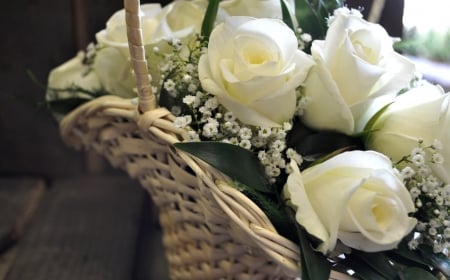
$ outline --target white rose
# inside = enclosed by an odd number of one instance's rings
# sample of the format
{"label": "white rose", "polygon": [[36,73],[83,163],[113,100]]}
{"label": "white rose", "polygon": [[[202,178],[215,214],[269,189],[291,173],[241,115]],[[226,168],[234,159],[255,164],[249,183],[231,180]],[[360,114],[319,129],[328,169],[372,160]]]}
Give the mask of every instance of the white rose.
{"label": "white rose", "polygon": [[[282,19],[282,12],[280,0],[226,0],[220,2],[220,8],[224,10],[228,15],[233,16],[247,16],[259,18],[271,18]],[[296,23],[295,12],[295,0],[284,0],[286,5],[290,12],[293,22]]]}
{"label": "white rose", "polygon": [[[152,50],[155,46],[162,52],[171,50],[163,40],[169,40],[174,38],[181,39],[187,39],[194,34],[200,32],[202,21],[207,4],[207,0],[198,0],[196,1],[175,1],[166,6],[161,8],[160,4],[145,4],[140,6],[143,42],[146,46],[146,50]],[[125,10],[122,9],[114,14],[108,21],[106,25],[106,29],[99,32],[96,35],[97,40],[102,47],[97,53],[94,62],[94,68],[98,75],[105,89],[112,94],[127,98],[136,96],[134,89],[136,87],[129,59],[129,50],[127,36],[125,17]],[[161,58],[151,51],[147,51],[148,58],[150,69],[150,73],[153,78],[153,85],[158,85],[159,81],[159,72],[156,67]]]}
{"label": "white rose", "polygon": [[[126,24],[125,19],[125,11],[123,8],[112,15],[106,24],[106,29],[99,31],[96,35],[97,40],[101,45],[118,48],[122,51],[125,56],[129,56]],[[160,4],[145,4],[140,6],[141,16],[142,34],[144,43],[148,43],[153,39],[153,35],[159,24],[157,17],[162,11]]]}
{"label": "white rose", "polygon": [[[87,65],[83,64],[83,60],[85,56],[84,52],[80,51],[76,56],[51,71],[48,78],[48,89],[46,95],[46,100],[50,101],[68,98],[78,97],[88,99],[92,99],[92,96],[81,91],[77,92],[63,90],[76,86],[83,90],[94,92],[101,90],[102,88],[99,78],[95,72],[90,70]],[[61,116],[56,114],[55,116],[59,119]]]}
{"label": "white rose", "polygon": [[274,19],[258,19],[247,17],[228,17],[224,23],[218,25],[211,33],[207,53],[201,56],[198,68],[201,84],[204,89],[217,97],[220,103],[224,106],[243,122],[247,124],[265,127],[279,126],[293,117],[296,105],[296,94],[295,89],[302,84],[313,62],[309,56],[297,49],[297,39],[292,30],[280,20]]}
{"label": "white rose", "polygon": [[83,60],[85,56],[84,52],[79,51],[76,56],[51,71],[48,78],[48,86],[50,89],[54,89],[58,91],[58,97],[50,90],[47,95],[48,100],[51,100],[58,98],[72,97],[77,96],[86,98],[90,98],[91,96],[81,92],[77,93],[61,91],[59,90],[69,88],[73,86],[76,86],[85,90],[95,92],[101,90],[102,87],[98,77],[95,72],[91,71],[87,65],[83,64]]}
{"label": "white rose", "polygon": [[206,0],[197,0],[193,1],[175,1],[164,7],[160,14],[158,16],[159,23],[152,36],[150,43],[154,43],[160,41],[161,39],[174,38],[182,39],[185,38],[190,38],[193,34],[200,33],[202,24],[208,1]]}
{"label": "white rose", "polygon": [[[157,43],[163,39],[169,39],[174,38],[181,39],[200,32],[204,14],[207,4],[207,0],[198,0],[194,1],[175,1],[161,8],[160,4],[144,4],[140,6],[141,14],[141,20],[143,40],[143,44],[153,44]],[[106,29],[101,31],[96,34],[97,41],[103,45],[119,48],[126,55],[128,55],[128,50],[127,35],[125,17],[125,10],[122,9],[114,14],[108,21],[106,25]]]}
{"label": "white rose", "polygon": [[123,55],[119,49],[112,47],[106,47],[97,51],[95,59],[94,58],[93,68],[99,79],[104,89],[110,94],[116,95],[125,98],[132,98],[137,96],[137,95],[134,89],[136,86],[135,78],[132,74],[132,69],[130,61],[127,57]]}
{"label": "white rose", "polygon": [[[408,85],[416,71],[414,65],[405,58],[394,51],[392,46],[393,41],[380,25],[366,22],[358,11],[341,8],[336,10],[329,27],[325,40],[317,40],[312,43],[311,53],[317,64],[311,71],[305,85],[305,93],[311,100],[305,111],[304,122],[314,128],[338,131],[347,134],[360,133],[366,123],[378,109],[389,103],[398,91]],[[372,110],[368,110],[369,105]]]}
{"label": "white rose", "polygon": [[450,183],[450,95],[445,93],[441,87],[427,83],[420,86],[400,95],[381,115],[370,129],[372,131],[366,144],[370,148],[383,153],[397,161],[410,154],[413,148],[417,147],[419,139],[423,139],[423,146],[431,146],[436,138],[443,144],[443,149],[439,151],[444,159],[443,164],[433,164],[432,167],[438,177],[446,183]]}
{"label": "white rose", "polygon": [[296,164],[291,162],[293,172],[289,176],[283,192],[288,199],[288,203],[296,210],[296,221],[305,228],[307,232],[316,237],[323,242],[316,249],[325,254],[332,251],[335,247],[338,239],[347,246],[363,251],[372,252],[388,250],[396,247],[399,242],[413,229],[416,223],[415,219],[408,217],[408,213],[414,212],[414,205],[409,193],[392,168],[392,163],[387,157],[379,153],[371,151],[353,151],[340,154],[322,163],[300,172]]}

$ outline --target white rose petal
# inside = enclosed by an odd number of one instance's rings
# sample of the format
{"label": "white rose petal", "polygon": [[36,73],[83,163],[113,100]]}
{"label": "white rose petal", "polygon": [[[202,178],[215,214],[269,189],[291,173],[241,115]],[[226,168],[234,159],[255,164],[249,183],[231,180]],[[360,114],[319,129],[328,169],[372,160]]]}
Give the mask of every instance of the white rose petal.
{"label": "white rose petal", "polygon": [[312,43],[311,53],[317,64],[311,72],[305,84],[305,94],[311,101],[304,110],[303,119],[306,124],[314,128],[338,131],[349,135],[361,132],[368,121],[377,111],[393,100],[398,92],[409,84],[416,72],[415,65],[393,50],[393,41],[380,25],[368,22],[363,19],[360,13],[341,8],[336,11],[326,35],[325,40],[317,40]]}
{"label": "white rose petal", "polygon": [[322,163],[307,169],[301,173],[295,163],[291,161],[291,167],[293,171],[289,176],[283,192],[289,200],[289,204],[296,210],[296,219],[308,232],[322,241],[317,249],[325,254],[331,251],[335,248],[338,239],[348,246],[357,249],[370,252],[382,251],[394,248],[415,226],[416,220],[407,215],[414,211],[414,205],[408,191],[393,171],[391,161],[383,155],[372,151],[353,151],[340,154]]}
{"label": "white rose petal", "polygon": [[423,146],[429,146],[436,143],[436,139],[442,144],[442,148],[439,152],[442,156],[443,161],[432,165],[433,170],[439,178],[446,183],[450,183],[450,98],[449,94],[445,94],[442,88],[425,82],[423,85],[412,89],[398,97],[377,120],[371,128],[372,132],[367,142],[368,147],[383,153],[390,157],[395,161],[399,160],[404,156],[408,156],[414,148],[415,154],[412,159],[418,164],[425,162],[426,158],[423,150],[415,149],[419,141],[423,141]]}
{"label": "white rose petal", "polygon": [[207,53],[201,57],[199,64],[199,75],[201,83],[204,89],[216,96],[220,103],[235,115],[238,119],[247,124],[269,127],[280,126],[292,118],[295,110],[296,96],[295,89],[302,84],[313,62],[311,58],[297,49],[297,40],[294,34],[282,21],[273,19],[258,19],[246,17],[229,17],[224,23],[217,26],[211,34]]}

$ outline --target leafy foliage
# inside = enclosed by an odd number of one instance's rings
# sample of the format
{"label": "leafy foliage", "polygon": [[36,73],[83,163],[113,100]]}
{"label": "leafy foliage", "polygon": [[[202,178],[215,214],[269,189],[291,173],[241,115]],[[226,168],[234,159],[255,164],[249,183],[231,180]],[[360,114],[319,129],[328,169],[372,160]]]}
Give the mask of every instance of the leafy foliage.
{"label": "leafy foliage", "polygon": [[210,141],[203,142],[185,142],[175,144],[175,147],[189,153],[213,166],[234,180],[239,182],[257,191],[264,193],[272,193],[273,191],[263,169],[262,165],[252,152],[238,146],[230,144]]}
{"label": "leafy foliage", "polygon": [[318,0],[295,0],[295,5],[296,9],[295,13],[300,26],[304,32],[308,33],[315,39],[324,39],[327,29],[327,19],[330,13],[335,9],[343,6],[343,1],[339,0],[330,1]]}
{"label": "leafy foliage", "polygon": [[203,21],[201,30],[201,34],[205,39],[209,38],[209,36],[213,29],[217,14],[220,0],[209,0],[209,2]]}

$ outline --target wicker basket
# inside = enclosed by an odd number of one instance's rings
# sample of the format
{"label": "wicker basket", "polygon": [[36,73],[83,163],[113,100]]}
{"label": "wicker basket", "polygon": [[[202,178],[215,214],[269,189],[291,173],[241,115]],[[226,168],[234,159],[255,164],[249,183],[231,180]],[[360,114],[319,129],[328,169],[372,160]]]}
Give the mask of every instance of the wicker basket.
{"label": "wicker basket", "polygon": [[[184,139],[185,131],[175,128],[172,123],[174,117],[164,108],[156,108],[155,98],[152,94],[141,35],[138,0],[125,0],[125,4],[130,50],[138,88],[139,98],[128,100],[113,96],[105,96],[94,100],[79,107],[64,118],[60,127],[63,140],[69,145],[77,149],[92,149],[107,158],[114,167],[124,169],[132,178],[136,178],[149,193],[160,213],[160,222],[163,229],[163,241],[169,266],[169,274],[172,279],[290,279],[299,277],[299,249],[297,245],[279,235],[265,214],[247,197],[229,185],[225,176],[203,162],[174,148],[173,144]],[[352,279],[344,274],[332,272],[330,279]]]}

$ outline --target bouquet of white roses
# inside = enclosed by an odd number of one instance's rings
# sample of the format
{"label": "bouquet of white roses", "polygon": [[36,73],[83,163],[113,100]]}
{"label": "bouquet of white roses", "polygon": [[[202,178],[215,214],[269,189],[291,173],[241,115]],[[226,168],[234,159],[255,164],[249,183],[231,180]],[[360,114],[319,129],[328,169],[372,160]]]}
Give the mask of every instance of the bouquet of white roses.
{"label": "bouquet of white roses", "polygon": [[[450,96],[440,87],[422,79],[412,63],[393,50],[393,40],[380,25],[365,21],[359,11],[346,8],[340,1],[264,0],[187,1],[180,0],[163,7],[157,4],[141,5],[142,35],[152,81],[152,90],[156,95],[159,106],[167,108],[174,115],[173,126],[186,131],[185,142],[175,144],[177,148],[205,161],[232,179],[235,186],[258,204],[280,233],[300,246],[302,279],[328,279],[331,268],[362,279],[438,279],[450,276],[449,251],[450,247]],[[107,22],[106,29],[97,33],[97,42],[71,60],[50,72],[47,101],[59,119],[79,105],[106,94],[129,98],[136,98],[136,87],[126,35],[125,11],[119,11]]]}

